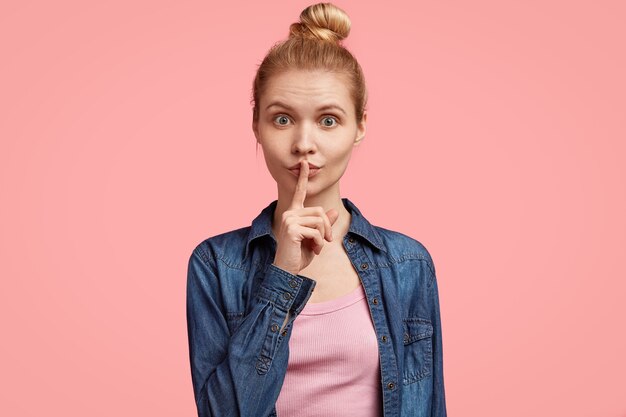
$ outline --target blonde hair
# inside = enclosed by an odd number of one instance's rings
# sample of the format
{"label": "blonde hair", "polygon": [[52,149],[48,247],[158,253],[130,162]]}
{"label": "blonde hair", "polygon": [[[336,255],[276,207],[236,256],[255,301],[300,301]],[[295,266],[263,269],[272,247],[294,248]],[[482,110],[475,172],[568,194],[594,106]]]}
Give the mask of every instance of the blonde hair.
{"label": "blonde hair", "polygon": [[347,14],[341,9],[330,3],[318,3],[309,6],[301,12],[299,22],[290,24],[289,36],[286,40],[277,43],[270,49],[257,70],[253,85],[253,95],[251,103],[253,107],[253,120],[258,122],[260,97],[264,93],[268,80],[273,76],[292,69],[305,70],[325,70],[345,75],[349,83],[348,87],[355,106],[356,122],[361,122],[367,102],[367,92],[363,72],[355,57],[340,42],[347,37],[350,31],[351,23]]}

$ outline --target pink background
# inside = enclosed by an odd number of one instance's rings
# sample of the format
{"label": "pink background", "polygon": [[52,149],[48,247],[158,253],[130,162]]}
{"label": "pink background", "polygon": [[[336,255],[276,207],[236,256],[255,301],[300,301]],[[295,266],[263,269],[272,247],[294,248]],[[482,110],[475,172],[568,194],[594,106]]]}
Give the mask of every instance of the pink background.
{"label": "pink background", "polygon": [[[5,1],[0,8],[0,184],[1,365],[0,416],[195,416],[184,313],[187,259],[196,244],[212,235],[247,225],[277,194],[251,132],[251,79],[269,46],[285,37],[289,26],[309,2],[104,1]],[[346,44],[362,63],[370,91],[368,132],[342,181],[342,195],[354,201],[374,224],[404,232],[423,242],[432,254],[438,273],[444,334],[444,365],[448,411],[451,416],[626,416],[625,254],[626,248],[626,77],[624,3],[620,1],[472,1],[384,2],[338,1],[353,20],[352,32]]]}

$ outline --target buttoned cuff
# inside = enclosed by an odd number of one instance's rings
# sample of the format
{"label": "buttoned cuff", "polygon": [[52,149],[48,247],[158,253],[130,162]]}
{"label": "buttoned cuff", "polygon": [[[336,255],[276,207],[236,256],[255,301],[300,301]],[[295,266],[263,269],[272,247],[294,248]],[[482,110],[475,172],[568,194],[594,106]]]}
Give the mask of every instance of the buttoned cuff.
{"label": "buttoned cuff", "polygon": [[306,304],[311,295],[316,284],[316,280],[300,275],[295,275],[278,267],[274,264],[270,264],[267,269],[263,280],[259,288],[257,295],[270,301],[280,308],[287,312],[292,310],[298,315]]}

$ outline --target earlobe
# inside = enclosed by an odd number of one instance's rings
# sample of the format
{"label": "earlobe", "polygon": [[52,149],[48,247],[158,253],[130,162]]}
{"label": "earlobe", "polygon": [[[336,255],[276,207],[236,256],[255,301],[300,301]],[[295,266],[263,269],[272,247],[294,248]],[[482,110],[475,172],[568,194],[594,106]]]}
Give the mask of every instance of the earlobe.
{"label": "earlobe", "polygon": [[253,120],[252,125],[252,129],[256,139],[257,143],[260,143],[258,135],[257,126],[257,122]]}
{"label": "earlobe", "polygon": [[364,139],[366,131],[366,125],[367,113],[364,111],[362,120],[359,124],[357,134],[357,136],[355,140],[355,146],[361,142]]}

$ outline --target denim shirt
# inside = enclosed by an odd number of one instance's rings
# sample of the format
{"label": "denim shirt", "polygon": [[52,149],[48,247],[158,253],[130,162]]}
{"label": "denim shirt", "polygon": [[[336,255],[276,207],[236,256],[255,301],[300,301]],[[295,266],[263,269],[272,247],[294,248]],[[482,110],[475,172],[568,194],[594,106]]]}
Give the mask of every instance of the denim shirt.
{"label": "denim shirt", "polygon": [[[271,226],[277,200],[273,200],[255,219],[250,226],[209,237],[194,248],[188,261],[186,314],[192,382],[199,417],[262,417],[277,416],[275,405],[285,378],[289,354],[289,341],[293,322],[308,301],[317,282],[306,276],[293,274],[273,265],[277,245]],[[370,224],[350,200],[342,197],[342,202],[351,215],[350,225],[342,244],[363,285],[377,338],[381,373],[382,408],[380,415],[386,417],[442,417],[446,416],[443,370],[442,333],[437,284],[434,265],[429,253],[420,242],[404,234]],[[290,319],[280,331],[289,311]]]}

